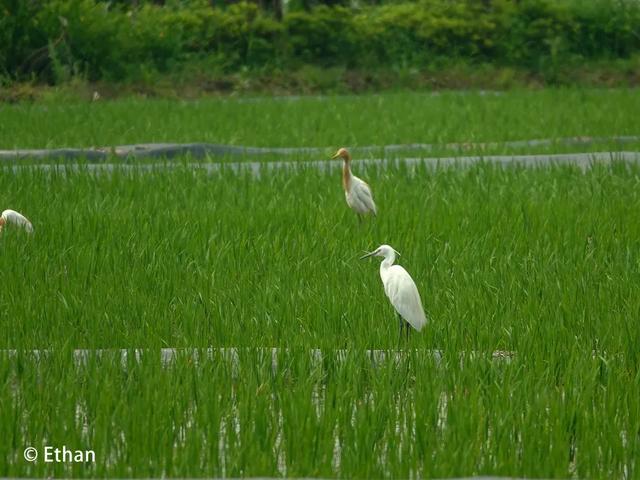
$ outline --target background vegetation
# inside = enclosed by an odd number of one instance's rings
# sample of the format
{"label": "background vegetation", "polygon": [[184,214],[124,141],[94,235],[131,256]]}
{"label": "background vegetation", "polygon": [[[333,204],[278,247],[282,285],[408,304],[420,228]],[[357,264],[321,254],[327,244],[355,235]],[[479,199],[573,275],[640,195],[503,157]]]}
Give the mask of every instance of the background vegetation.
{"label": "background vegetation", "polygon": [[205,0],[168,1],[163,4],[147,2],[109,2],[94,0],[0,0],[0,74],[5,85],[18,80],[32,80],[58,84],[76,76],[92,81],[144,80],[157,74],[181,71],[212,76],[246,72],[274,75],[307,69],[343,69],[349,71],[378,71],[409,72],[416,69],[440,69],[453,65],[489,65],[502,68],[512,68],[542,76],[548,82],[569,80],[561,76],[568,64],[577,69],[587,63],[622,61],[633,77],[637,72],[634,55],[640,47],[640,3],[629,0],[554,1],[548,0],[484,0],[427,0],[354,5],[301,2],[286,4],[249,3],[213,4]]}

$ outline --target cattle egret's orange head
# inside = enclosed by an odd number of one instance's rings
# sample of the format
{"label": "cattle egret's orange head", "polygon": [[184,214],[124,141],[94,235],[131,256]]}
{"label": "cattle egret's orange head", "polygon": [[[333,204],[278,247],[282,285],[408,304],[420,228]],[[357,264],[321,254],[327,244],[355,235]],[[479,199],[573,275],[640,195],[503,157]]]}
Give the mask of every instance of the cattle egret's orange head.
{"label": "cattle egret's orange head", "polygon": [[332,159],[336,159],[336,158],[340,157],[345,161],[349,161],[351,160],[351,156],[346,148],[341,148],[333,155]]}

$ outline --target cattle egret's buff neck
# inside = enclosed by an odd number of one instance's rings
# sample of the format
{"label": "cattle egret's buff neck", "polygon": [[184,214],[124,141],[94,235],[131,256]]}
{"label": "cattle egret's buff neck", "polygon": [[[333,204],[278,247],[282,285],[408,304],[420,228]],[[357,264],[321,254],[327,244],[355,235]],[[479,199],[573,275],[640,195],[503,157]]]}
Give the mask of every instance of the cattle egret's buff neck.
{"label": "cattle egret's buff neck", "polygon": [[352,180],[352,175],[349,164],[349,161],[345,159],[343,166],[342,181],[344,190],[347,191],[350,189]]}
{"label": "cattle egret's buff neck", "polygon": [[332,159],[335,159],[339,157],[343,159],[343,168],[342,181],[345,192],[349,191],[351,187],[353,177],[350,168],[351,156],[346,148],[341,148],[333,155]]}

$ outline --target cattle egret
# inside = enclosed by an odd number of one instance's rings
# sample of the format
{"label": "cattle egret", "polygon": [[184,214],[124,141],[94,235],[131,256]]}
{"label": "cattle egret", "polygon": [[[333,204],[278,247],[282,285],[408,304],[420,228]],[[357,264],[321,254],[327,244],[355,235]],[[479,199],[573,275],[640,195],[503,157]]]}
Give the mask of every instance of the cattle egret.
{"label": "cattle egret", "polygon": [[13,224],[23,228],[29,233],[33,233],[33,227],[30,221],[24,216],[18,212],[8,209],[9,210],[4,210],[0,216],[0,233],[6,224]]}
{"label": "cattle egret", "polygon": [[352,174],[350,164],[352,159],[350,154],[346,148],[340,148],[331,159],[343,158],[343,173],[342,178],[343,188],[345,192],[346,201],[349,207],[357,213],[359,217],[369,213],[377,214],[377,210],[372,195],[371,190],[368,184],[359,178]]}
{"label": "cattle egret", "polygon": [[372,256],[385,257],[380,266],[380,274],[384,287],[385,292],[391,303],[399,316],[400,334],[400,339],[402,336],[402,330],[406,325],[406,334],[408,338],[410,326],[419,331],[424,327],[427,322],[427,318],[423,309],[420,296],[417,288],[413,280],[407,271],[401,265],[393,265],[398,252],[388,245],[382,245],[375,250],[361,257],[361,260]]}

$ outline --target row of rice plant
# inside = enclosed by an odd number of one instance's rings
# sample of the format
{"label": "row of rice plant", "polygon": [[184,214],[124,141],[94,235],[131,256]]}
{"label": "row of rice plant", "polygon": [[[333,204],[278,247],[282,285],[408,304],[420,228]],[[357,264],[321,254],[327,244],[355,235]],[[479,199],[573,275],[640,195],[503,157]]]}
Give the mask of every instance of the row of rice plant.
{"label": "row of rice plant", "polygon": [[[316,357],[300,347],[276,353],[277,368],[271,354],[247,350],[231,358],[220,351],[196,359],[187,352],[165,366],[151,353],[123,363],[113,355],[92,356],[83,365],[74,364],[68,351],[60,350],[38,360],[27,354],[0,358],[0,473],[4,476],[35,477],[51,476],[84,477],[214,477],[269,476],[372,478],[438,478],[478,475],[512,475],[545,478],[637,478],[640,414],[637,359],[586,355],[570,348],[562,360],[545,358],[540,350],[508,362],[482,357],[464,362],[452,354],[438,362],[420,352],[408,352],[377,363],[358,348],[339,356],[327,351]],[[42,452],[45,445],[95,451],[95,463],[70,463],[25,462],[22,451],[29,445]]]}
{"label": "row of rice plant", "polygon": [[[269,147],[328,147],[327,154],[337,147],[420,143],[443,144],[454,142],[465,144],[465,151],[501,153],[512,149],[500,147],[473,149],[468,144],[475,142],[491,142],[583,136],[591,137],[637,135],[637,112],[640,108],[640,95],[633,89],[610,90],[582,89],[545,89],[540,91],[408,93],[356,96],[264,98],[208,98],[190,101],[162,99],[130,98],[111,101],[86,102],[55,97],[49,102],[3,105],[0,109],[0,149],[29,148],[95,147],[156,142],[198,142]],[[568,150],[621,148],[616,143],[600,142],[593,146],[561,147]],[[450,149],[437,149],[431,154],[451,154]],[[548,148],[537,147],[533,151],[549,152]],[[261,158],[275,159],[275,155]]]}

